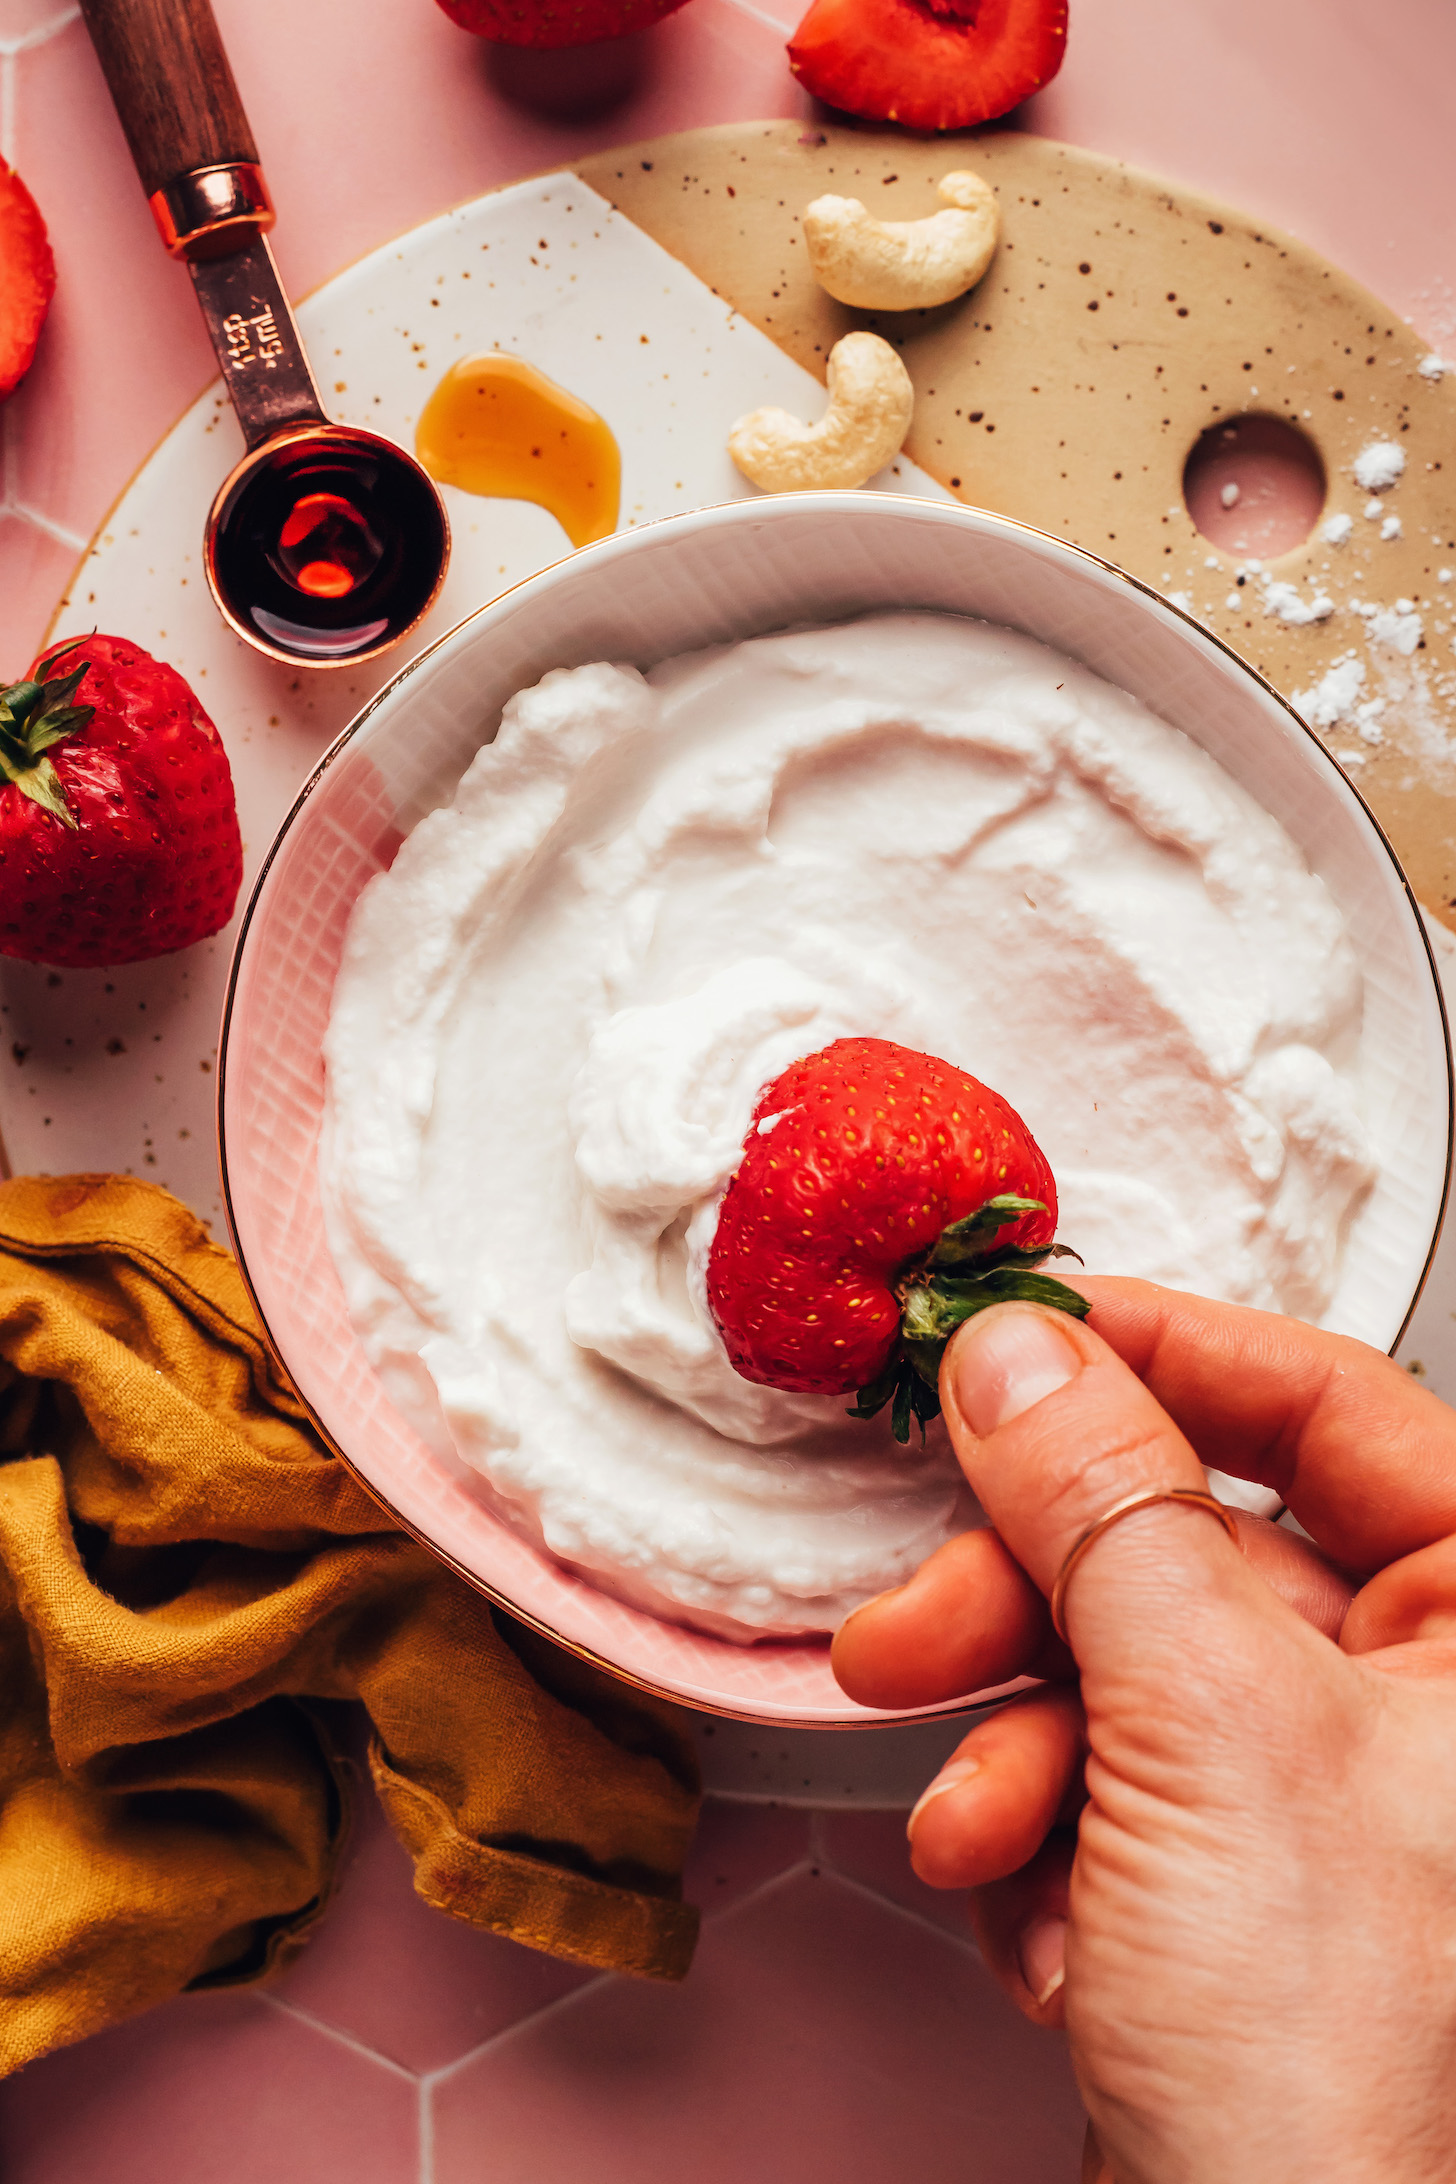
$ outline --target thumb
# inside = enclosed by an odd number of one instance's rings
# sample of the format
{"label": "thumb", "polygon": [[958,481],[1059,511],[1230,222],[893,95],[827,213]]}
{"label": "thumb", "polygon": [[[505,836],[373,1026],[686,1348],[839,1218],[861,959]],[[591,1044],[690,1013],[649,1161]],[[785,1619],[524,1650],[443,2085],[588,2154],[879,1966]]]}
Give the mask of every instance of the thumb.
{"label": "thumb", "polygon": [[[960,1465],[1006,1547],[1048,1598],[1067,1556],[1089,1525],[1133,1493],[1177,1488],[1207,1491],[1203,1470],[1190,1444],[1144,1385],[1091,1327],[1051,1308],[1016,1301],[995,1307],[967,1322],[947,1348],[941,1371],[941,1400]],[[1120,1684],[1168,1686],[1215,1677],[1224,1695],[1242,1662],[1256,1690],[1268,1685],[1270,1639],[1301,1626],[1248,1564],[1212,1512],[1164,1501],[1133,1512],[1101,1533],[1070,1576],[1061,1607],[1066,1631],[1086,1684],[1104,1670]]]}

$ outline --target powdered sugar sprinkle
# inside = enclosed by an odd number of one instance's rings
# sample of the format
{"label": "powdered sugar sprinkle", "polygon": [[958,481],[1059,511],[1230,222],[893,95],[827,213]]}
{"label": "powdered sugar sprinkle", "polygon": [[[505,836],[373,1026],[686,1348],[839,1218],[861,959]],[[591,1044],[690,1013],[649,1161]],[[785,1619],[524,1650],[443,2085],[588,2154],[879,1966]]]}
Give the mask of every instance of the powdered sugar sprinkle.
{"label": "powdered sugar sprinkle", "polygon": [[1287,625],[1302,626],[1325,620],[1335,612],[1335,602],[1328,594],[1318,591],[1311,600],[1304,600],[1295,584],[1264,574],[1261,587],[1265,614],[1277,617]]}
{"label": "powdered sugar sprinkle", "polygon": [[1396,442],[1375,439],[1361,449],[1354,462],[1353,473],[1357,484],[1368,493],[1382,492],[1395,485],[1403,474],[1406,464],[1405,452]]}

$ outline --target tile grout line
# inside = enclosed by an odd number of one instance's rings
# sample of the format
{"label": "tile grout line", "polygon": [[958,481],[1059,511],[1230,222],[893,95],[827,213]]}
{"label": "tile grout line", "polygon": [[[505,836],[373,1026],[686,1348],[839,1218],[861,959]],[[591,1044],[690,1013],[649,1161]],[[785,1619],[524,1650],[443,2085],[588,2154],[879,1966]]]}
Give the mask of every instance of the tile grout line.
{"label": "tile grout line", "polygon": [[752,5],[750,0],[730,0],[730,4],[739,12],[750,19],[769,28],[787,43],[788,39],[793,35],[793,30],[786,27],[763,10]]}
{"label": "tile grout line", "polygon": [[418,2184],[434,2184],[434,2119],[432,2085],[428,2076],[419,2080],[417,2115],[419,2159]]}
{"label": "tile grout line", "polygon": [[15,55],[38,48],[60,34],[79,18],[80,8],[73,6],[19,36],[0,41],[0,53]]}
{"label": "tile grout line", "polygon": [[[452,2061],[419,2075],[419,2184],[435,2184],[434,2096],[437,2088],[508,2041],[621,1979],[621,1974],[607,1971],[507,2026]],[[713,1916],[714,1922],[748,1909],[775,1888],[797,1877],[824,1872],[856,1895],[942,1941],[984,1968],[984,1961],[969,1931],[963,1940],[932,1919],[909,1908],[840,1870],[823,1852],[816,1818],[811,1831],[811,1854],[774,1874]],[[333,2034],[342,2044],[398,2072],[401,2067],[342,2034]],[[333,2029],[293,2006],[274,2000],[274,2006],[329,2034]]]}
{"label": "tile grout line", "polygon": [[9,443],[7,439],[7,449],[5,511],[32,525],[79,555],[87,549],[87,540],[20,500],[13,492],[13,480],[9,474],[10,470]]}
{"label": "tile grout line", "polygon": [[[771,1876],[714,1915],[715,1919],[728,1917],[749,1906],[779,1884],[797,1875],[824,1873],[863,1897],[902,1917],[916,1927],[935,1934],[982,1962],[981,1953],[968,1927],[963,1940],[927,1914],[913,1909],[842,1869],[824,1849],[816,1825],[811,1825],[811,1853]],[[826,1816],[834,1808],[820,1808]]]}
{"label": "tile grout line", "polygon": [[[421,2094],[428,2097],[431,2126],[430,2147],[433,2160],[433,2089],[466,2065],[475,2062],[497,2046],[624,1976],[614,1972],[606,1972],[507,2025],[472,2049],[420,2077]],[[716,1913],[703,1913],[704,1926],[749,1908],[771,1889],[795,1876],[809,1874],[813,1869],[811,1858],[804,1857],[773,1874]],[[433,2179],[422,2172],[421,2184],[433,2184]]]}
{"label": "tile grout line", "polygon": [[770,1876],[714,1914],[704,1914],[704,1923],[726,1919],[753,1905],[774,1888],[796,1876],[826,1874],[863,1897],[972,1955],[978,1961],[984,1961],[969,1928],[962,1939],[930,1916],[908,1906],[842,1869],[825,1849],[816,1823],[811,1825],[809,1854]]}
{"label": "tile grout line", "polygon": [[455,2072],[528,2027],[533,2027],[589,1994],[594,1993],[623,1975],[608,1971],[505,2026],[465,2053],[421,2076],[420,2083],[431,2091]]}
{"label": "tile grout line", "polygon": [[[440,2084],[507,2041],[616,1981],[623,1975],[608,1971],[520,2018],[461,2055],[431,2071],[415,2073],[349,2033],[306,2010],[264,1990],[257,1999],[393,2076],[415,2084],[418,2090],[419,2184],[434,2184],[434,2091]],[[838,1868],[823,1850],[816,1817],[811,1827],[811,1854],[773,1874],[712,1917],[714,1922],[750,1908],[767,1894],[796,1877],[825,1873],[855,1894],[939,1938],[983,1965],[984,1961],[969,1931],[963,1940],[931,1918],[900,1903]]]}
{"label": "tile grout line", "polygon": [[812,1852],[766,1877],[743,1894],[710,1913],[699,1907],[702,1924],[714,1923],[731,1916],[755,1903],[766,1893],[779,1884],[797,1875],[812,1875],[816,1861]]}
{"label": "tile grout line", "polygon": [[824,1870],[846,1887],[901,1917],[919,1929],[935,1934],[952,1946],[970,1955],[979,1963],[985,1963],[967,1922],[966,1937],[959,1937],[926,1913],[920,1912],[883,1893],[869,1884],[826,1861]]}
{"label": "tile grout line", "polygon": [[421,2082],[419,2075],[346,2031],[275,1995],[262,1990],[257,1998],[276,2011],[305,2025],[349,2051],[413,2085]]}
{"label": "tile grout line", "polygon": [[[609,1970],[513,2021],[470,2050],[431,2071],[416,2074],[349,2033],[293,2003],[263,1990],[257,1999],[373,2063],[418,2085],[420,2096],[421,2184],[433,2184],[433,2089],[443,2081],[509,2039],[623,1976]],[[801,1858],[771,1875],[716,1914],[704,1914],[704,1923],[750,1908],[758,1899],[780,1884],[815,1870],[815,1857]],[[820,1859],[816,1863],[859,1893],[894,1910],[904,1909]],[[908,1911],[904,1916],[954,1941],[944,1930]]]}

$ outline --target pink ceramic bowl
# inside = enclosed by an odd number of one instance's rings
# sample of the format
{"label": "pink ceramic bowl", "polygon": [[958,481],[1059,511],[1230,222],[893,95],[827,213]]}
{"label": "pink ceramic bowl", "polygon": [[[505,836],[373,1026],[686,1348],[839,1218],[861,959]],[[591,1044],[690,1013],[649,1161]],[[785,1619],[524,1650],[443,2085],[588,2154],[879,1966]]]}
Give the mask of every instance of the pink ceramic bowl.
{"label": "pink ceramic bowl", "polygon": [[1366,1012],[1385,1073],[1370,1095],[1384,1172],[1355,1223],[1341,1287],[1324,1322],[1388,1349],[1397,1339],[1422,1283],[1445,1199],[1450,1148],[1451,1087],[1443,1008],[1421,921],[1392,852],[1356,793],[1311,732],[1267,685],[1198,625],[1129,577],[1075,548],[1010,521],[944,504],[871,494],[822,494],[747,500],[666,520],[588,547],[486,606],[399,673],[337,741],[301,793],[266,862],[241,929],[224,1021],[219,1094],[223,1181],[235,1247],[271,1340],[326,1437],[395,1517],[480,1589],[547,1635],[640,1685],[702,1709],[765,1722],[848,1727],[893,1719],[851,1705],[832,1681],[825,1642],[770,1642],[742,1647],[660,1621],[599,1592],[508,1530],[427,1448],[389,1404],[352,1330],[324,1236],[315,1163],[323,1093],[320,1053],[345,926],[356,896],[423,814],[445,802],[510,696],[552,668],[611,658],[645,666],[694,647],[875,609],[920,608],[966,613],[1017,627],[1081,659],[1197,740],[1283,824],[1340,902],[1366,974]]}

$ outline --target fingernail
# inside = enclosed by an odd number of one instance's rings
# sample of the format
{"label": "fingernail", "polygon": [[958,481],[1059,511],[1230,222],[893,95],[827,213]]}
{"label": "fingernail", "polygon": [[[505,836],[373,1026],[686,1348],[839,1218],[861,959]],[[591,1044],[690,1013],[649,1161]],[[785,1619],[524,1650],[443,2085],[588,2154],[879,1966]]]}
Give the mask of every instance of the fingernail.
{"label": "fingernail", "polygon": [[1002,1308],[970,1321],[957,1339],[951,1355],[954,1390],[959,1409],[973,1433],[982,1438],[1074,1379],[1082,1369],[1082,1358],[1051,1317],[1036,1310]]}
{"label": "fingernail", "polygon": [[1065,1983],[1065,1944],[1067,1921],[1063,1917],[1047,1916],[1035,1922],[1024,1931],[1018,1945],[1018,1961],[1024,1982],[1039,2007],[1044,2006]]}
{"label": "fingernail", "polygon": [[859,1617],[876,1608],[895,1596],[904,1587],[891,1587],[858,1604],[844,1619],[835,1634],[837,1636]]}
{"label": "fingernail", "polygon": [[983,1763],[979,1757],[967,1756],[949,1762],[927,1788],[909,1814],[906,1826],[907,1835],[912,1841],[918,1820],[927,1808],[936,1798],[956,1788],[981,1771]]}

